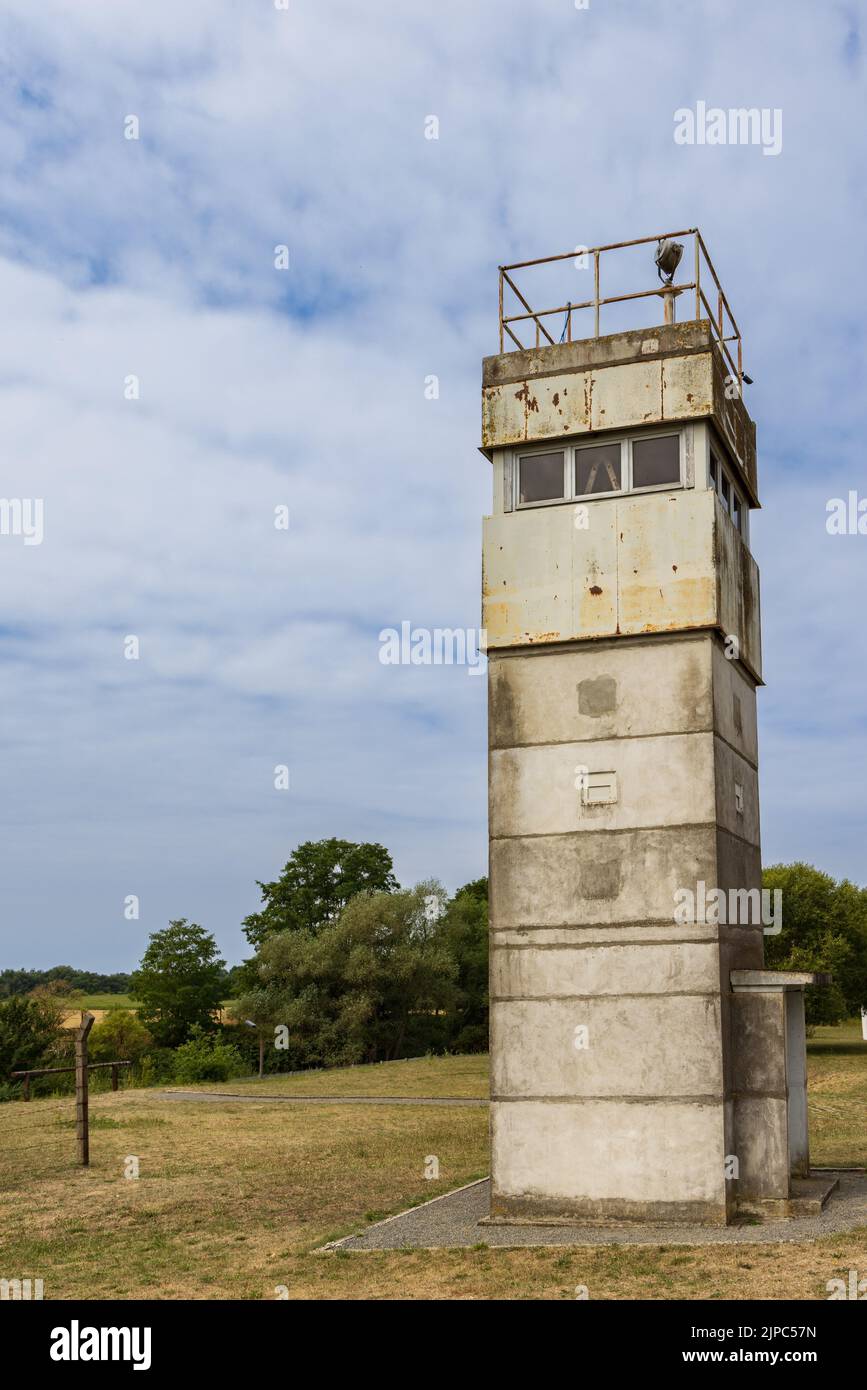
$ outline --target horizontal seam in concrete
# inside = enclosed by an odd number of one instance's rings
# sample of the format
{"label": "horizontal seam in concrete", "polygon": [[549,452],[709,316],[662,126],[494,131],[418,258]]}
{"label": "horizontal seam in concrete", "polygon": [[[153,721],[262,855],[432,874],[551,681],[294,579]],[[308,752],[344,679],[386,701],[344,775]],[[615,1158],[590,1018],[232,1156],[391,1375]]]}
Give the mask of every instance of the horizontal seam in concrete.
{"label": "horizontal seam in concrete", "polygon": [[[491,934],[506,932],[537,931],[569,931],[582,932],[590,930],[606,930],[615,931],[638,927],[688,927],[690,923],[674,923],[672,917],[652,919],[631,919],[621,922],[608,922],[604,920],[596,920],[586,923],[562,922],[550,924],[524,923],[499,927],[490,926]],[[661,937],[633,942],[612,941],[612,944],[654,944],[659,943],[716,941],[719,937],[715,934],[722,930],[757,931],[762,929],[756,925],[721,924],[694,922],[695,928],[706,928],[705,934],[688,937]],[[598,943],[585,943],[589,945]]]}
{"label": "horizontal seam in concrete", "polygon": [[633,741],[656,738],[678,738],[694,736],[717,736],[711,727],[698,729],[669,729],[657,731],[651,733],[599,735],[587,738],[579,737],[574,738],[504,744],[490,744],[491,753],[512,751],[513,749],[563,747],[573,744],[584,744],[608,742]]}
{"label": "horizontal seam in concrete", "polygon": [[489,745],[491,753],[507,752],[520,749],[565,747],[573,744],[610,743],[658,738],[678,738],[709,735],[719,741],[757,773],[759,764],[735,745],[720,732],[711,727],[696,729],[668,729],[647,733],[598,735],[594,737],[578,737],[540,741],[516,742],[505,744],[493,743]]}
{"label": "horizontal seam in concrete", "polygon": [[716,1108],[723,1104],[724,1098],[723,1094],[681,1095],[658,1095],[653,1093],[645,1095],[590,1095],[534,1096],[528,1095],[508,1096],[491,1094],[490,1104],[520,1103],[565,1104],[605,1103],[610,1105],[625,1104],[660,1104],[676,1106],[691,1105]]}
{"label": "horizontal seam in concrete", "polygon": [[754,1099],[765,1099],[788,1100],[788,1091],[766,1090],[761,1091],[743,1090],[733,1090],[728,1093],[728,1098],[735,1101]]}
{"label": "horizontal seam in concrete", "polygon": [[[704,636],[719,636],[721,641],[727,634],[722,624],[698,624],[692,627],[665,630],[655,633],[626,633],[570,638],[544,643],[512,643],[507,646],[489,647],[489,660],[529,658],[533,656],[585,652],[590,645],[598,650],[608,645],[613,649],[619,649],[626,645],[649,645],[662,642],[685,641],[695,641]],[[562,505],[568,506],[569,502],[565,500]]]}
{"label": "horizontal seam in concrete", "polygon": [[[512,642],[501,646],[493,644],[490,639],[487,651],[489,664],[499,659],[516,659],[582,652],[592,648],[598,650],[621,647],[627,643],[632,645],[693,640],[706,636],[724,641],[729,635],[723,625],[702,623],[691,627],[665,629],[655,633],[609,633],[566,638],[548,642],[543,641],[519,643]],[[743,656],[731,662],[756,690],[765,684],[761,675],[748,664]],[[571,505],[567,499],[562,505]]]}
{"label": "horizontal seam in concrete", "polygon": [[758,774],[758,763],[748,756],[721,733],[717,730],[713,730],[713,736],[717,739]]}
{"label": "horizontal seam in concrete", "polygon": [[727,835],[734,840],[745,845],[749,848],[759,851],[761,847],[760,842],[754,842],[732,830],[722,823],[717,821],[717,829],[719,833]]}
{"label": "horizontal seam in concrete", "polygon": [[576,829],[563,831],[527,832],[521,834],[489,836],[489,843],[541,839],[561,839],[569,837],[589,835],[638,835],[664,831],[712,830],[716,833],[723,833],[752,849],[760,850],[760,842],[752,841],[730,829],[719,821],[710,821],[623,827],[599,827],[583,826]]}
{"label": "horizontal seam in concrete", "polygon": [[[715,832],[724,828],[715,819],[710,821],[623,827],[588,826],[566,831],[533,832],[521,834],[489,836],[490,843],[535,839],[560,839],[588,835],[604,835],[609,836],[646,834],[659,831],[671,832],[690,830],[710,830]],[[733,832],[727,832],[738,838]]]}
{"label": "horizontal seam in concrete", "polygon": [[491,949],[497,951],[554,951],[559,950],[572,951],[640,946],[654,946],[665,947],[682,944],[699,945],[714,947],[718,945],[717,938],[693,938],[673,939],[667,938],[644,941],[607,941],[592,943],[565,942],[547,943],[491,943]]}
{"label": "horizontal seam in concrete", "polygon": [[618,991],[609,993],[581,994],[512,995],[490,995],[490,1003],[521,1002],[533,1002],[548,1003],[553,1001],[566,1002],[597,1001],[601,999],[617,1000],[626,999],[645,999],[700,998],[720,999],[722,990],[701,990],[624,992]]}

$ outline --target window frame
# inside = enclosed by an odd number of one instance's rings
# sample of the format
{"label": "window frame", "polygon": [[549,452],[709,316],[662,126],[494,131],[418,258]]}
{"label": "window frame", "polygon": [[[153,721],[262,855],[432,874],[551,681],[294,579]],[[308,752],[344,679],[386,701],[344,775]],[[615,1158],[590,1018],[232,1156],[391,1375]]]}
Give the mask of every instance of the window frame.
{"label": "window frame", "polygon": [[[684,430],[667,431],[664,435],[661,431],[655,431],[630,435],[628,443],[629,459],[629,490],[631,494],[641,495],[650,492],[667,490],[684,487],[685,467]],[[674,438],[678,439],[678,482],[672,482],[648,484],[639,487],[634,485],[633,476],[633,444],[647,438]]]}
{"label": "window frame", "polygon": [[622,496],[628,490],[623,483],[628,476],[628,448],[627,439],[623,437],[580,443],[573,442],[568,446],[571,459],[569,470],[569,477],[573,490],[576,486],[576,455],[578,451],[584,451],[591,448],[595,449],[620,445],[620,487],[601,492],[583,493],[573,491],[568,500],[581,502],[599,500],[609,497]]}
{"label": "window frame", "polygon": [[[684,427],[643,429],[614,433],[603,438],[586,435],[563,441],[561,445],[553,447],[550,440],[525,447],[512,446],[512,510],[519,511],[562,504],[593,502],[633,495],[686,489],[686,444]],[[632,447],[634,442],[650,438],[676,438],[678,442],[678,478],[677,482],[655,483],[635,488],[632,483],[633,471]],[[562,497],[530,502],[520,501],[520,483],[521,461],[536,454],[560,452],[564,454],[564,493]],[[620,489],[581,494],[576,491],[576,451],[609,446],[620,445]]]}
{"label": "window frame", "polygon": [[[749,506],[746,490],[740,485],[735,472],[721,449],[711,439],[709,443],[708,458],[708,489],[714,491],[722,509],[744,542],[748,546],[749,532]],[[723,493],[724,486],[728,491],[728,499]],[[714,465],[716,470],[716,479],[714,479]]]}
{"label": "window frame", "polygon": [[[522,510],[563,504],[571,500],[568,489],[569,481],[569,457],[570,451],[568,446],[552,447],[549,441],[545,446],[532,449],[515,450],[513,456],[513,506],[515,510]],[[552,454],[561,451],[563,455],[563,494],[558,497],[526,502],[520,501],[521,487],[521,463],[523,459],[538,455]]]}

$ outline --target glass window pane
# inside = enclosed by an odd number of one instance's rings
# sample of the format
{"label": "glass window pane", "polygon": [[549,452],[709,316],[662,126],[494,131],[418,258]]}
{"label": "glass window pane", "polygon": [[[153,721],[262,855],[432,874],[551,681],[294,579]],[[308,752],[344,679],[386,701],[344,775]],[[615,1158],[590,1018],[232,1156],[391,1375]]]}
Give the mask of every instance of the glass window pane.
{"label": "glass window pane", "polygon": [[520,458],[519,463],[519,477],[520,481],[519,498],[521,503],[529,503],[564,498],[564,453],[560,452],[542,453]]}
{"label": "glass window pane", "polygon": [[732,517],[738,530],[741,531],[743,527],[742,516],[742,504],[741,499],[736,490],[732,489]]}
{"label": "glass window pane", "polygon": [[720,494],[723,506],[726,512],[730,514],[730,486],[728,478],[724,473],[721,477]]}
{"label": "glass window pane", "polygon": [[632,448],[633,469],[632,486],[636,488],[680,482],[679,441],[678,435],[658,438],[652,437],[633,441]]}
{"label": "glass window pane", "polygon": [[575,450],[575,492],[578,496],[617,491],[621,489],[621,444],[615,443],[601,446],[580,448]]}
{"label": "glass window pane", "polygon": [[712,490],[716,491],[718,488],[719,466],[715,455],[711,452],[710,459],[710,477]]}

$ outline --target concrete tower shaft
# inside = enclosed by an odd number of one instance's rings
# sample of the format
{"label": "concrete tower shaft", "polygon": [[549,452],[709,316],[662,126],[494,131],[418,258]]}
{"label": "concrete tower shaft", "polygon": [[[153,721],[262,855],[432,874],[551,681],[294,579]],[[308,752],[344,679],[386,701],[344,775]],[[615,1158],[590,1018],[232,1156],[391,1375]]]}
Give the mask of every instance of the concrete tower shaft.
{"label": "concrete tower shaft", "polygon": [[[720,313],[701,317],[708,300],[698,281],[639,293],[646,306],[664,298],[664,324],[576,341],[543,342],[551,314],[565,316],[563,333],[571,335],[574,304],[535,314],[517,289],[520,314],[502,313],[513,268],[501,270],[501,337],[529,321],[538,344],[484,360],[482,448],[492,462],[494,507],[484,524],[483,618],[488,648],[492,1063],[492,1219],[727,1222],[736,1213],[791,1200],[790,1171],[806,1171],[802,978],[764,973],[755,688],[761,683],[759,576],[749,548],[749,512],[758,506],[755,429],[743,403],[740,335],[725,337],[727,305],[711,268]],[[671,322],[680,293],[701,312],[690,323]],[[596,298],[582,307],[600,315],[599,252],[594,250]]]}

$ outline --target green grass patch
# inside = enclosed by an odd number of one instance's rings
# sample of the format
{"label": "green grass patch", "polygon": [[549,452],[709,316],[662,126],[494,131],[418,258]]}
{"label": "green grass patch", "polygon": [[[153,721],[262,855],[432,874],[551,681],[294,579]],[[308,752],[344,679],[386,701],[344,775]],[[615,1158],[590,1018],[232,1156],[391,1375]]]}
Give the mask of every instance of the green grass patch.
{"label": "green grass patch", "polygon": [[80,1002],[76,1000],[75,1007],[82,1007],[89,1010],[137,1010],[139,1004],[126,994],[97,993],[84,995]]}

